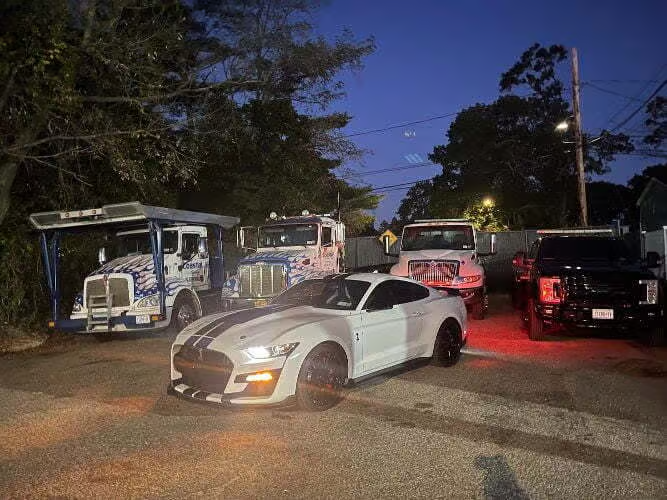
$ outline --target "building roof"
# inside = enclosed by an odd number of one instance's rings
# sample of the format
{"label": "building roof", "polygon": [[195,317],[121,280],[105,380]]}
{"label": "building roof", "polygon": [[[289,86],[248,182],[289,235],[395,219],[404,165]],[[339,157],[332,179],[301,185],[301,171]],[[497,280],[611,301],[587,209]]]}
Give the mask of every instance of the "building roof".
{"label": "building roof", "polygon": [[643,190],[636,203],[636,206],[640,206],[648,195],[653,191],[657,189],[658,191],[667,192],[667,184],[666,184],[654,177],[651,177],[649,181]]}

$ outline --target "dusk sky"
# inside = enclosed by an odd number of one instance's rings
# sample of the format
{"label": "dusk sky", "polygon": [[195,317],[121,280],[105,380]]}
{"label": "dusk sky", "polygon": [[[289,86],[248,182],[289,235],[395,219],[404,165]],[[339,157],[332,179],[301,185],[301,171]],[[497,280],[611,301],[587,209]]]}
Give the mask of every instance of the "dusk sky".
{"label": "dusk sky", "polygon": [[[416,0],[411,2],[392,0],[332,0],[322,8],[316,23],[320,32],[329,37],[347,27],[359,38],[375,36],[377,51],[365,60],[365,68],[358,73],[344,75],[347,96],[336,103],[335,109],[348,112],[354,117],[345,131],[350,134],[453,113],[478,102],[489,103],[497,98],[500,74],[509,68],[530,45],[537,42],[543,45],[562,44],[579,50],[582,111],[584,130],[592,134],[612,128],[636,109],[667,76],[667,2],[658,0],[561,1],[557,2],[469,0],[461,1]],[[357,145],[370,151],[361,162],[345,165],[362,174],[356,180],[378,187],[398,184],[432,177],[440,171],[440,167],[422,166],[385,173],[362,175],[366,172],[407,165],[427,159],[434,146],[446,142],[445,133],[453,117],[353,137]],[[646,166],[661,162],[657,159],[634,156],[620,156],[604,180],[622,183]],[[375,214],[378,221],[391,218],[408,188],[388,192]],[[640,113],[620,130],[631,135],[641,134],[644,115]],[[570,86],[569,60],[560,67],[565,85]]]}

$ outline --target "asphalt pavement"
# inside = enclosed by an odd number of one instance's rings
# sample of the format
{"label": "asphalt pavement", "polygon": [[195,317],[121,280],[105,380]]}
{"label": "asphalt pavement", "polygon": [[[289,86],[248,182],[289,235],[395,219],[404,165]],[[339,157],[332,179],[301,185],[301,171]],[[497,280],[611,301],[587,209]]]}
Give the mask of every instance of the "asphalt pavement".
{"label": "asphalt pavement", "polygon": [[667,348],[647,348],[625,335],[559,333],[543,343],[529,341],[506,297],[495,296],[488,319],[470,322],[470,339],[458,364],[448,369],[422,364],[371,379],[347,391],[342,403],[323,413],[305,413],[290,409],[231,410],[192,403],[166,395],[170,339],[167,335],[135,337],[101,343],[85,336],[60,337],[35,350],[0,356],[0,496],[6,498],[62,497],[71,498],[513,498],[667,498]]}

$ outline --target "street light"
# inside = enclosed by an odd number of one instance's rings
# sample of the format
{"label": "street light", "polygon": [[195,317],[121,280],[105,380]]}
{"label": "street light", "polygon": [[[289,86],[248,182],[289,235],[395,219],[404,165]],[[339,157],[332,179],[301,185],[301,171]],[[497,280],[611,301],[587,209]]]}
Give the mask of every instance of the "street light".
{"label": "street light", "polygon": [[483,206],[489,208],[493,207],[495,204],[493,198],[486,196],[482,201]]}
{"label": "street light", "polygon": [[556,125],[555,130],[559,132],[564,132],[568,130],[569,126],[569,124],[567,120],[564,120]]}

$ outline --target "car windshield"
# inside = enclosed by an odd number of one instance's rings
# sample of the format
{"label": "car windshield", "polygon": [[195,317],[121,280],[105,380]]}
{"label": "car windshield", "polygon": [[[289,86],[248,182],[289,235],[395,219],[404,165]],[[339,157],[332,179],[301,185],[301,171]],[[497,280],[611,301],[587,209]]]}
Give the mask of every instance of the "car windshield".
{"label": "car windshield", "polygon": [[446,226],[414,226],[406,227],[403,232],[402,245],[402,250],[410,251],[415,250],[442,249],[445,250],[470,250],[474,249],[474,239],[472,227],[468,225],[448,225]]}
{"label": "car windshield", "polygon": [[286,225],[264,226],[259,228],[258,239],[259,247],[299,246],[317,245],[318,236],[318,224],[294,224],[292,225]]}
{"label": "car windshield", "polygon": [[346,310],[355,310],[371,283],[359,280],[341,279],[322,279],[306,280],[293,286],[272,300],[272,304],[307,305],[319,308]]}
{"label": "car windshield", "polygon": [[[146,254],[152,254],[152,249],[148,232],[143,232],[139,233],[129,233],[117,235],[118,241],[118,257],[124,256]],[[163,246],[165,254],[171,254],[176,252],[178,248],[178,232],[166,230],[163,233]]]}
{"label": "car windshield", "polygon": [[623,241],[615,239],[602,237],[561,237],[559,238],[545,238],[541,243],[539,250],[539,259],[544,260],[556,260],[617,261],[621,260],[628,261],[634,260],[627,246]]}

